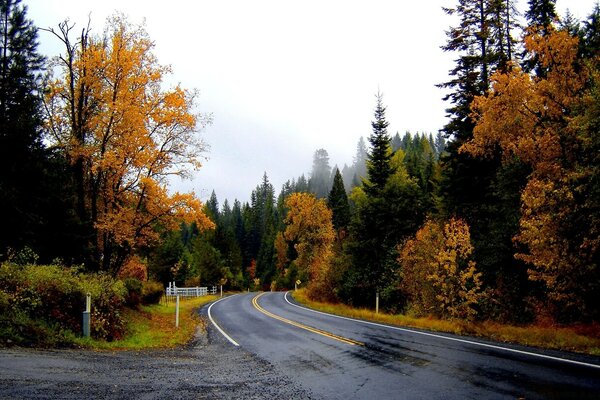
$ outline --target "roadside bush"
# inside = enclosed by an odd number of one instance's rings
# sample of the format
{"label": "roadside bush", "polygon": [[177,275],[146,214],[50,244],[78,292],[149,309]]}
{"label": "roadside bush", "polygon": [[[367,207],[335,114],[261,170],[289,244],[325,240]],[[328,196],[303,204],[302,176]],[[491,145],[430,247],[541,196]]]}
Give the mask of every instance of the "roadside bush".
{"label": "roadside bush", "polygon": [[163,284],[155,281],[149,281],[143,282],[142,289],[142,298],[141,300],[143,304],[158,304],[165,290]]}
{"label": "roadside bush", "polygon": [[140,304],[142,296],[142,291],[143,283],[139,279],[133,278],[127,278],[123,280],[127,293],[125,297],[125,302],[128,307],[135,308]]}
{"label": "roadside bush", "polygon": [[3,263],[0,268],[0,308],[4,308],[0,320],[0,333],[14,343],[24,345],[52,345],[56,343],[68,342],[67,336],[80,333],[82,328],[82,313],[85,308],[86,293],[90,293],[92,298],[91,332],[94,337],[109,340],[121,337],[124,330],[124,324],[120,313],[125,301],[126,289],[123,283],[103,274],[93,275],[80,273],[76,268],[67,268],[59,266],[43,266],[29,265],[21,266],[10,263]]}

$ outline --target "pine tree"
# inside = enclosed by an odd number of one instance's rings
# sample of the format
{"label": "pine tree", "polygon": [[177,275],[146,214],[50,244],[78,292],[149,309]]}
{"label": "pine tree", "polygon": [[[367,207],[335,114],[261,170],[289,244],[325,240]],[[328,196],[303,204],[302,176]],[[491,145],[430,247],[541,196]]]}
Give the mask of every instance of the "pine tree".
{"label": "pine tree", "polygon": [[390,145],[391,140],[387,132],[388,123],[385,118],[386,107],[382,104],[382,94],[378,93],[376,96],[377,101],[374,113],[375,120],[371,123],[373,131],[369,138],[371,149],[368,155],[367,167],[368,183],[365,188],[367,193],[371,195],[375,195],[383,190],[386,184],[388,179],[393,172],[390,162],[392,156]]}
{"label": "pine tree", "polygon": [[584,58],[591,59],[600,54],[600,3],[596,3],[591,13],[583,24],[582,35],[582,54]]}
{"label": "pine tree", "polygon": [[42,107],[40,99],[41,83],[39,76],[45,60],[37,52],[37,30],[31,20],[27,19],[27,8],[18,0],[0,0],[0,225],[0,254],[5,252],[7,247],[18,249],[28,245],[39,255],[41,262],[48,262],[57,257],[63,258],[65,262],[80,261],[81,244],[78,240],[78,227],[75,220],[70,216],[71,185],[65,161],[60,153],[46,149],[42,142],[41,120],[40,111]]}
{"label": "pine tree", "polygon": [[[445,11],[459,18],[459,24],[448,31],[448,41],[443,49],[457,54],[456,67],[449,72],[453,79],[439,86],[452,91],[444,98],[452,104],[447,110],[450,120],[442,130],[449,142],[441,157],[442,167],[441,190],[443,212],[448,217],[458,217],[465,220],[471,228],[471,236],[475,247],[474,256],[483,275],[483,281],[495,289],[502,286],[498,280],[500,276],[515,276],[522,266],[511,257],[510,252],[496,253],[511,246],[511,240],[518,230],[513,221],[518,220],[519,206],[513,199],[518,197],[525,178],[521,169],[517,166],[508,170],[501,166],[499,154],[494,152],[487,158],[476,158],[458,150],[473,137],[474,122],[471,118],[471,106],[475,97],[484,95],[489,89],[491,73],[504,70],[509,65],[509,49],[514,49],[514,45],[508,46],[507,40],[511,40],[515,13],[511,10],[512,2],[491,2],[480,0],[460,0],[457,7]],[[500,292],[506,298],[501,307],[514,306],[514,298],[505,291]],[[493,224],[496,220],[506,221],[503,225]],[[519,279],[515,278],[515,287],[519,287]],[[504,14],[512,17],[498,18]],[[510,50],[510,55],[514,58],[514,51]]]}
{"label": "pine tree", "polygon": [[558,16],[555,7],[556,0],[528,0],[528,11],[524,14],[530,27],[538,26],[542,28],[545,35],[549,27],[557,20]]}
{"label": "pine tree", "polygon": [[336,168],[335,176],[333,181],[333,185],[328,197],[328,205],[333,213],[333,223],[334,227],[339,234],[341,231],[346,229],[350,221],[350,209],[347,194],[344,185],[342,177],[338,169]]}
{"label": "pine tree", "polygon": [[[554,23],[558,18],[555,8],[555,0],[528,0],[528,10],[525,14],[526,19],[528,24],[527,29],[530,31],[539,29],[542,35],[548,35],[553,27]],[[545,69],[540,65],[538,55],[536,54],[529,54],[526,50],[523,56],[522,67],[525,72],[534,72],[539,77],[544,77],[546,73]]]}
{"label": "pine tree", "polygon": [[324,149],[317,149],[314,154],[312,169],[309,184],[309,188],[312,193],[314,193],[317,198],[322,198],[326,197],[331,187],[331,183],[330,178],[332,169],[329,164],[329,157],[328,152]]}

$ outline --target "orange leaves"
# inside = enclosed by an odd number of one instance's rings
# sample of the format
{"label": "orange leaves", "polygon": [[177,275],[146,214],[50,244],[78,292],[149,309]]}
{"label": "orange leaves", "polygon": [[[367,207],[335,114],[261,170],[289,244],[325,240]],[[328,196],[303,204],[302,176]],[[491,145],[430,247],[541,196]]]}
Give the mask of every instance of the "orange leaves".
{"label": "orange leaves", "polygon": [[560,173],[561,159],[565,150],[562,137],[572,134],[568,128],[570,111],[579,101],[587,76],[585,68],[577,65],[577,53],[578,39],[569,36],[565,31],[554,31],[545,37],[535,31],[526,37],[525,42],[527,49],[538,56],[547,73],[543,78],[533,78],[514,65],[505,73],[497,73],[492,76],[492,89],[488,95],[475,98],[472,107],[472,116],[476,123],[472,140],[464,145],[460,150],[479,156],[490,154],[497,144],[502,149],[504,157],[509,159],[515,156],[532,166],[537,174],[554,175]]}
{"label": "orange leaves", "polygon": [[525,46],[540,62],[541,76],[531,77],[515,66],[506,73],[495,73],[491,92],[473,101],[473,117],[476,123],[472,139],[460,149],[475,156],[491,154],[499,148],[506,160],[517,159],[529,165],[532,171],[521,195],[521,209],[520,230],[513,240],[527,248],[515,256],[529,264],[529,279],[545,284],[545,300],[548,310],[559,309],[566,314],[568,307],[580,314],[587,313],[584,303],[598,283],[593,281],[595,272],[594,250],[587,246],[598,236],[594,222],[595,208],[586,198],[586,193],[593,193],[594,155],[598,151],[590,146],[598,130],[582,117],[596,106],[588,103],[589,99],[595,99],[593,94],[597,67],[593,62],[585,63],[577,58],[578,38],[569,36],[566,31],[551,31],[545,35],[534,30],[525,39]]}
{"label": "orange leaves", "polygon": [[214,227],[212,223],[201,210],[201,204],[193,194],[169,194],[166,183],[169,175],[189,176],[190,171],[200,167],[199,158],[204,149],[204,144],[197,135],[199,116],[193,112],[195,93],[178,87],[163,90],[163,77],[171,71],[169,67],[160,65],[152,52],[154,46],[142,26],[132,27],[123,15],[116,15],[110,18],[103,37],[89,37],[85,30],[80,43],[70,43],[68,25],[61,25],[62,40],[66,47],[66,54],[57,65],[62,69],[62,78],[51,82],[46,98],[47,123],[54,136],[55,142],[80,169],[83,176],[79,181],[86,199],[79,199],[88,209],[79,216],[91,215],[91,223],[98,232],[99,254],[111,254],[114,247],[131,251],[157,238],[156,230],[158,226],[173,228],[181,221],[195,221],[200,229]]}

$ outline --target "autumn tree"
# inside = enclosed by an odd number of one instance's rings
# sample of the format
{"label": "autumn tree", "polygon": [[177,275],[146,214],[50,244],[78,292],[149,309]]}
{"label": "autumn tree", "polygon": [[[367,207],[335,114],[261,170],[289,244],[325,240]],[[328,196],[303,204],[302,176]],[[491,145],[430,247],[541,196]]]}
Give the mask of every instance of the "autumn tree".
{"label": "autumn tree", "polygon": [[499,146],[505,161],[517,157],[532,169],[521,197],[522,216],[520,220],[520,230],[514,239],[526,249],[516,256],[529,265],[528,273],[531,280],[542,283],[545,288],[545,311],[563,319],[598,318],[597,300],[600,294],[600,275],[598,269],[598,232],[593,223],[599,220],[597,202],[588,200],[596,190],[593,182],[597,179],[597,163],[596,116],[588,118],[593,111],[587,107],[594,102],[596,86],[586,87],[598,69],[591,64],[591,70],[578,60],[578,39],[570,36],[568,32],[551,30],[548,34],[538,30],[525,38],[525,45],[528,51],[536,56],[545,75],[533,77],[516,67],[507,73],[493,75],[493,89],[489,95],[477,98],[474,103],[474,117],[477,123],[472,140],[463,146],[462,151],[477,156],[488,156]]}
{"label": "autumn tree", "polygon": [[194,112],[195,93],[179,87],[164,89],[163,80],[170,71],[168,67],[160,65],[152,52],[153,44],[142,26],[132,27],[124,16],[118,15],[109,18],[104,35],[91,36],[89,28],[83,29],[81,36],[74,40],[71,34],[74,26],[66,22],[60,23],[58,31],[50,30],[64,45],[65,53],[56,59],[54,66],[60,77],[49,79],[45,100],[46,126],[52,143],[63,150],[72,165],[77,197],[76,208],[78,217],[88,228],[91,233],[89,245],[92,251],[87,264],[116,274],[130,254],[139,248],[158,239],[157,226],[176,229],[180,220],[195,221],[200,229],[212,226],[212,222],[203,214],[200,203],[193,194],[169,193],[167,178],[174,175],[186,177],[191,170],[200,167],[199,157],[204,147],[197,134],[202,118]]}
{"label": "autumn tree", "polygon": [[401,248],[398,260],[401,266],[400,273],[402,290],[406,292],[409,298],[409,306],[415,313],[423,315],[434,314],[452,318],[472,319],[477,313],[475,306],[481,295],[481,273],[477,272],[475,262],[471,259],[473,251],[468,225],[462,220],[452,219],[443,224],[432,221],[428,221],[416,234],[414,238],[407,241]]}
{"label": "autumn tree", "polygon": [[327,287],[327,279],[332,253],[332,246],[335,239],[335,232],[332,221],[332,213],[323,199],[316,199],[312,194],[302,193],[294,193],[287,198],[286,203],[289,211],[285,220],[286,226],[284,237],[286,241],[292,243],[297,255],[294,261],[302,275],[307,276],[311,283],[311,289],[313,297],[321,297],[325,291],[333,289]]}

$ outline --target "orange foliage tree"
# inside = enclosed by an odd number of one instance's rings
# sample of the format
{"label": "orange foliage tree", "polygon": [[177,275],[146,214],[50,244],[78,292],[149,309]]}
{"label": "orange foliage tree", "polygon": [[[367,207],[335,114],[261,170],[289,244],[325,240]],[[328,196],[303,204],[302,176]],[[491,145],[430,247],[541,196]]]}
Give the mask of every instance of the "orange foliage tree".
{"label": "orange foliage tree", "polygon": [[104,34],[98,37],[91,36],[88,28],[83,30],[81,37],[74,42],[69,38],[73,26],[66,22],[59,24],[60,32],[51,31],[64,43],[65,53],[56,59],[52,69],[59,72],[58,79],[49,77],[45,99],[46,126],[53,144],[63,150],[72,165],[77,194],[76,209],[79,218],[89,231],[92,254],[89,261],[94,267],[115,273],[136,249],[158,239],[157,227],[175,229],[180,221],[195,222],[202,229],[213,225],[202,211],[202,205],[194,194],[169,193],[167,177],[174,175],[187,177],[191,171],[200,167],[199,157],[205,148],[197,133],[203,118],[194,112],[195,93],[185,90],[178,86],[167,90],[163,89],[163,79],[170,71],[169,67],[160,65],[152,52],[153,44],[142,26],[132,27],[122,15],[116,15],[109,19]]}
{"label": "orange foliage tree", "polygon": [[515,65],[506,73],[496,73],[492,78],[492,90],[487,95],[475,99],[473,103],[473,116],[476,123],[472,140],[464,145],[461,150],[476,156],[489,156],[499,147],[506,161],[515,157],[532,167],[532,172],[521,195],[522,213],[519,232],[515,238],[516,242],[524,245],[527,251],[515,255],[531,266],[528,272],[530,280],[541,282],[546,288],[547,310],[565,314],[569,311],[581,315],[586,313],[592,293],[598,294],[598,229],[594,224],[589,205],[590,175],[594,167],[589,162],[597,162],[597,155],[588,158],[585,153],[597,132],[583,125],[579,114],[587,108],[585,104],[592,69],[577,58],[578,39],[563,31],[551,31],[545,36],[533,30],[524,41],[528,52],[536,56],[547,73],[542,77],[531,77]]}
{"label": "orange foliage tree", "polygon": [[300,273],[308,276],[315,293],[326,289],[321,286],[325,283],[330,265],[330,261],[333,254],[333,244],[336,236],[332,221],[332,213],[323,199],[316,199],[313,194],[303,193],[293,193],[286,199],[285,204],[289,211],[285,219],[286,227],[284,234],[285,241],[292,242],[297,253],[297,257],[295,261]]}
{"label": "orange foliage tree", "polygon": [[420,230],[416,233],[414,238],[409,240],[400,248],[398,260],[401,266],[400,273],[400,287],[407,296],[410,310],[416,314],[425,315],[432,314],[454,318],[473,318],[476,314],[475,306],[478,302],[481,295],[481,274],[476,271],[475,262],[470,259],[473,252],[468,225],[464,221],[457,219],[453,219],[443,224],[428,220]]}

